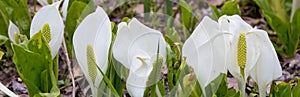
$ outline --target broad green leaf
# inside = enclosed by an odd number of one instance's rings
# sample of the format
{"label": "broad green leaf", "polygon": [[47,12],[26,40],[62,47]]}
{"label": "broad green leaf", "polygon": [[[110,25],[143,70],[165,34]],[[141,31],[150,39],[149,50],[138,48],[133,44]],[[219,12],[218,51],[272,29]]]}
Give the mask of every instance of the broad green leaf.
{"label": "broad green leaf", "polygon": [[300,34],[300,8],[298,8],[296,12],[294,14],[293,18],[291,22],[291,31],[289,35],[290,35],[289,38],[290,39],[289,44],[291,44],[290,49],[294,51],[292,51],[287,54],[294,55],[296,53],[297,45],[298,47],[298,42]]}
{"label": "broad green leaf", "polygon": [[[279,47],[284,47],[275,49],[284,57],[293,57],[296,53],[296,49],[298,45],[299,31],[300,27],[298,23],[299,23],[299,15],[298,16],[296,15],[300,13],[298,12],[297,14],[297,9],[295,6],[298,4],[296,4],[297,0],[294,0],[295,2],[294,8],[292,8],[291,7],[292,0],[254,0],[257,5],[262,9],[263,13],[266,18],[268,23],[271,27],[277,34],[283,46],[276,46]],[[291,10],[291,8],[292,9],[292,13]],[[289,15],[291,14],[292,16]]]}
{"label": "broad green leaf", "polygon": [[285,3],[286,3],[286,0],[254,0],[258,6],[263,10],[261,11],[267,11],[272,13],[276,16],[277,16],[282,20],[287,22],[288,20],[289,22],[289,17],[285,8],[287,7]]}
{"label": "broad green leaf", "polygon": [[278,17],[276,16],[271,12],[267,11],[263,11],[264,15],[272,29],[274,29],[279,38],[279,39],[282,43],[284,46],[285,54],[286,52],[289,56],[290,55],[289,52],[293,52],[293,50],[289,50],[289,45],[296,45],[293,43],[289,43],[289,24],[285,22]]}
{"label": "broad green leaf", "polygon": [[[69,9],[67,15],[68,13],[66,20],[66,30],[68,33],[69,37],[72,37],[74,32],[76,28],[80,23],[86,16],[94,11],[94,8],[92,4],[94,4],[91,0],[91,5],[90,3],[86,3],[79,1],[74,1],[71,5]],[[72,40],[71,38],[70,40]]]}
{"label": "broad green leaf", "polygon": [[[57,93],[57,83],[56,79],[54,75],[52,62],[51,53],[50,49],[47,42],[43,39],[42,33],[38,33],[29,40],[27,45],[26,44],[22,44],[16,45],[18,44],[12,44],[12,47],[14,51],[14,55],[13,60],[16,65],[18,72],[18,73],[26,85],[28,89],[30,97],[31,96],[37,95],[36,96],[40,95],[40,93],[49,93],[55,91],[55,95],[59,95],[59,90]],[[26,45],[26,46],[22,46],[22,45]]]}
{"label": "broad green leaf", "polygon": [[0,33],[3,35],[7,35],[8,21],[9,20],[11,20],[16,23],[16,25],[20,28],[21,34],[27,35],[28,37],[29,33],[28,34],[31,21],[31,18],[28,10],[27,1],[25,0],[0,0],[0,4],[1,8],[0,9],[0,19],[2,14],[2,20],[3,18],[4,22],[1,22],[0,25],[4,25],[5,29]]}
{"label": "broad green leaf", "polygon": [[51,52],[50,48],[46,40],[43,38],[42,33],[38,33],[32,37],[29,41],[27,46],[29,51],[31,51],[35,53],[39,53],[38,54],[43,56],[44,57],[39,59],[44,59],[44,60],[48,62],[46,63],[52,63],[52,59]]}
{"label": "broad green leaf", "polygon": [[234,1],[227,1],[222,7],[222,15],[232,15],[236,14],[241,15],[240,9],[238,4],[237,0],[232,0]]}
{"label": "broad green leaf", "polygon": [[[29,33],[31,21],[31,17],[28,10],[27,0],[15,0],[17,4],[17,6],[15,6],[13,13],[11,16],[13,19],[12,19],[20,29],[21,34],[28,36],[29,36]],[[6,0],[9,1],[13,1],[11,0]]]}
{"label": "broad green leaf", "polygon": [[[42,91],[39,89],[42,83],[40,82],[41,72],[45,70],[46,68],[46,66],[42,64],[44,63],[46,63],[41,60],[38,59],[43,58],[42,56],[36,53],[26,50],[25,48],[15,44],[12,44],[12,47],[14,51],[14,55],[13,60],[16,65],[16,67],[18,71],[19,76],[20,76],[28,88],[29,96],[33,96],[32,97]],[[30,58],[35,60],[29,60],[25,58]],[[34,66],[31,64],[35,64]]]}
{"label": "broad green leaf", "polygon": [[[13,9],[11,8],[4,3],[6,1],[4,0],[0,0],[0,7],[1,5],[0,10],[0,34],[5,36],[9,35],[7,34],[8,28],[7,30],[9,23],[9,19],[8,14],[6,10],[7,9]],[[9,1],[13,1],[11,0],[6,0]]]}
{"label": "broad green leaf", "polygon": [[191,28],[191,24],[192,10],[191,6],[183,0],[179,0],[180,2],[179,1],[181,13],[181,18],[180,19],[181,21],[189,31],[190,29],[188,28]]}

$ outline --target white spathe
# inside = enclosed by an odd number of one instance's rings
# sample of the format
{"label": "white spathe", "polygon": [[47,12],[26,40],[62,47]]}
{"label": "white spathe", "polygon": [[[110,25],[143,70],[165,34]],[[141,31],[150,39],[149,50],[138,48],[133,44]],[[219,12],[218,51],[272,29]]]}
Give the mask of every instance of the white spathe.
{"label": "white spathe", "polygon": [[20,33],[19,28],[11,21],[9,21],[8,34],[10,40],[14,43],[16,43],[15,34],[15,32],[18,36]]}
{"label": "white spathe", "polygon": [[62,41],[64,37],[64,24],[61,16],[58,9],[58,4],[59,6],[60,2],[56,2],[50,5],[47,5],[43,7],[39,10],[38,10],[36,14],[33,18],[30,29],[30,37],[34,36],[37,33],[41,30],[42,30],[43,26],[47,23],[49,24],[50,28],[51,40],[49,43],[50,49],[51,47],[52,55],[52,59],[55,57],[61,45]]}
{"label": "white spathe", "polygon": [[[250,76],[258,84],[260,96],[264,97],[266,93],[266,89],[267,85],[271,83],[275,79],[282,75],[282,70],[275,50],[270,40],[266,31],[253,28],[248,24],[238,15],[229,16],[223,15],[218,21],[221,26],[221,31],[225,33],[227,38],[230,43],[229,51],[227,58],[227,64],[229,72],[238,80],[240,89],[243,91],[245,91],[245,87],[248,76]],[[242,74],[240,68],[238,60],[238,53],[242,53],[242,51],[238,51],[238,42],[242,40],[238,38],[244,33],[246,45],[245,62],[244,74]],[[245,93],[243,94],[245,97]]]}
{"label": "white spathe", "polygon": [[[239,89],[243,92],[243,96],[246,96],[245,91],[245,87],[247,79],[250,75],[255,81],[259,87],[260,92],[260,96],[265,96],[266,90],[267,85],[273,80],[281,76],[282,75],[282,71],[277,55],[273,46],[270,40],[266,31],[260,30],[252,27],[244,21],[243,21],[241,17],[237,15],[229,16],[224,15],[219,18],[218,22],[216,22],[207,17],[205,17],[197,27],[191,36],[187,40],[183,46],[183,57],[186,57],[187,64],[193,68],[196,75],[201,86],[202,90],[215,78],[221,73],[227,73],[226,67],[230,72],[238,81],[239,85]],[[241,36],[243,36],[245,41],[240,44],[238,43],[242,41]],[[242,60],[244,62],[238,62],[238,60]],[[244,66],[242,71],[240,66]],[[245,72],[242,75],[241,71]],[[240,57],[237,57],[239,53]]]}
{"label": "white spathe", "polygon": [[117,36],[113,45],[113,55],[115,59],[121,63],[127,68],[130,70],[128,78],[126,83],[127,89],[130,95],[134,97],[141,97],[144,95],[144,91],[148,84],[147,85],[148,78],[153,68],[153,63],[156,61],[158,48],[159,50],[159,56],[163,57],[165,62],[166,54],[166,44],[162,34],[158,31],[150,28],[144,25],[137,20],[138,19],[133,18],[128,24],[124,22],[120,23],[118,26]]}
{"label": "white spathe", "polygon": [[206,96],[206,94],[205,87],[213,80],[222,73],[227,73],[225,56],[227,55],[227,51],[229,46],[228,41],[226,41],[222,31],[221,32],[219,24],[208,17],[204,17],[202,21],[200,23],[195,29],[192,34],[185,42],[182,49],[182,56],[186,58],[186,63],[193,68],[196,76],[200,84],[204,96]]}
{"label": "white spathe", "polygon": [[80,24],[77,28],[74,34],[73,39],[73,45],[75,52],[76,57],[80,67],[84,74],[87,80],[91,87],[92,91],[94,97],[97,97],[99,85],[102,80],[103,76],[97,68],[97,75],[95,83],[92,80],[88,73],[87,51],[87,46],[90,45],[93,47],[94,52],[96,60],[97,66],[105,73],[108,66],[108,57],[111,40],[112,34],[111,30],[111,26],[109,18],[105,11],[100,7],[97,7],[96,11],[88,15]]}
{"label": "white spathe", "polygon": [[[61,9],[62,13],[62,15],[65,19],[67,15],[67,11],[69,4],[69,0],[50,0],[53,2],[57,2],[58,1],[63,3],[61,3],[62,5]],[[48,0],[37,0],[42,6],[46,6],[49,5]],[[59,6],[60,5],[56,6],[59,7]]]}

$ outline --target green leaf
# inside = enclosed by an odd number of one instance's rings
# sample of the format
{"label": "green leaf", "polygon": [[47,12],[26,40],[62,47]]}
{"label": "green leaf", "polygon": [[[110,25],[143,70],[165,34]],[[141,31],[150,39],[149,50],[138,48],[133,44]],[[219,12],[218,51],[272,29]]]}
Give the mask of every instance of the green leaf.
{"label": "green leaf", "polygon": [[241,13],[237,0],[232,0],[234,1],[228,1],[223,5],[221,9],[222,9],[222,15],[232,15],[236,14],[241,15]]}
{"label": "green leaf", "polygon": [[151,0],[145,0],[144,3],[144,13],[145,17],[144,15],[144,21],[149,21],[150,19],[151,3]]}
{"label": "green leaf", "polygon": [[[31,23],[31,18],[30,14],[28,10],[27,0],[15,0],[17,4],[14,9],[12,16],[11,14],[12,19],[16,25],[20,28],[20,33],[24,35],[29,36],[30,25]],[[6,0],[9,1],[14,1],[12,0]]]}
{"label": "green leaf", "polygon": [[53,70],[56,80],[57,83],[58,81],[58,76],[59,62],[59,54],[58,54],[54,57],[53,62]]}
{"label": "green leaf", "polygon": [[103,77],[104,82],[105,82],[112,91],[116,97],[120,97],[119,94],[109,79],[103,72],[99,66],[96,66],[98,70],[99,70]]}
{"label": "green leaf", "polygon": [[219,97],[224,97],[227,93],[227,85],[226,76],[228,75],[224,74],[221,74],[210,83],[205,87],[206,92],[206,96],[208,97],[212,97],[213,95],[217,95]]}
{"label": "green leaf", "polygon": [[9,16],[7,12],[7,9],[13,10],[12,9],[10,6],[6,5],[5,1],[14,1],[12,0],[0,0],[0,7],[1,5],[0,10],[0,33],[1,35],[8,36],[7,31],[8,33]]}
{"label": "green leaf", "polygon": [[1,51],[0,52],[0,61],[5,53]]}
{"label": "green leaf", "polygon": [[8,39],[6,36],[0,34],[0,46],[4,44]]}
{"label": "green leaf", "polygon": [[191,28],[191,24],[192,10],[191,6],[183,0],[180,0],[180,1],[179,5],[180,4],[181,15],[180,19],[181,21],[185,26],[189,31],[189,28]]}
{"label": "green leaf", "polygon": [[294,14],[293,18],[291,22],[291,33],[288,35],[290,35],[289,40],[290,38],[289,44],[291,44],[290,49],[293,51],[288,52],[289,56],[291,56],[295,55],[298,44],[298,40],[300,35],[300,8],[298,8],[296,12]]}
{"label": "green leaf", "polygon": [[271,0],[254,0],[257,5],[262,9],[267,11],[271,11],[270,3],[268,2]]}
{"label": "green leaf", "polygon": [[174,27],[170,28],[171,27],[166,27],[165,30],[166,32],[165,37],[167,37],[167,38],[172,40],[168,40],[168,43],[172,43],[171,46],[174,42],[181,43],[181,39],[179,35],[179,34]]}
{"label": "green leaf", "polygon": [[284,8],[288,7],[286,5],[286,0],[254,0],[258,6],[263,10],[261,11],[267,11],[273,13],[274,13],[274,15],[279,17],[282,20],[288,22],[289,20],[289,15],[287,14],[287,10]]}
{"label": "green leaf", "polygon": [[147,85],[148,86],[150,86],[159,81],[160,75],[161,77],[161,73],[163,62],[163,57],[162,56],[158,56],[156,61],[154,62],[153,63],[153,68],[148,78]]}
{"label": "green leaf", "polygon": [[211,4],[210,7],[212,10],[212,14],[211,18],[216,21],[218,20],[218,19],[221,15],[221,14],[218,10],[216,6]]}
{"label": "green leaf", "polygon": [[157,85],[159,90],[161,94],[162,95],[166,95],[167,93],[167,91],[165,89],[164,80],[160,81],[157,83]]}
{"label": "green leaf", "polygon": [[[94,7],[93,6],[95,5],[91,6],[91,5],[95,3],[88,4],[80,1],[74,1],[71,5],[69,9],[67,14],[68,14],[66,18],[66,30],[68,33],[69,37],[72,37],[74,32],[76,28],[80,23],[86,16],[94,11]],[[72,41],[72,38],[71,39]]]}
{"label": "green leaf", "polygon": [[276,34],[277,34],[279,39],[282,43],[284,47],[284,51],[288,56],[292,54],[288,52],[292,52],[295,51],[290,48],[289,49],[289,45],[295,45],[294,41],[293,43],[289,43],[289,32],[290,34],[289,28],[290,28],[288,23],[286,22],[285,22],[278,17],[276,16],[271,12],[267,11],[263,11],[264,15],[272,29],[275,30]]}
{"label": "green leaf", "polygon": [[298,81],[297,85],[293,87],[292,92],[292,97],[300,97],[300,79],[298,79]]}
{"label": "green leaf", "polygon": [[174,3],[170,0],[165,0],[166,4],[166,12],[168,16],[172,16],[172,10],[173,12],[172,7],[172,3]]}
{"label": "green leaf", "polygon": [[[36,53],[29,51],[22,47],[18,45],[14,44],[12,44],[13,52],[14,50],[14,55],[13,60],[16,65],[16,67],[18,71],[18,73],[28,88],[29,96],[33,96],[39,93],[40,91],[39,89],[42,83],[40,82],[41,72],[45,70],[46,68],[46,66],[41,63],[45,63],[41,60],[38,59],[42,58],[42,56]],[[35,60],[29,60],[25,58],[31,58]],[[34,64],[35,64],[35,66],[31,65]]]}
{"label": "green leaf", "polygon": [[200,97],[202,95],[202,91],[199,83],[197,79],[195,77],[196,83],[190,96],[188,97]]}
{"label": "green leaf", "polygon": [[276,33],[277,34],[279,39],[283,46],[278,46],[280,47],[284,47],[281,49],[276,49],[279,53],[280,51],[281,56],[286,57],[292,57],[296,54],[296,50],[298,45],[298,40],[300,31],[298,30],[300,29],[299,22],[299,12],[297,13],[295,9],[296,8],[293,8],[293,12],[296,12],[291,14],[295,16],[295,17],[288,16],[292,13],[290,13],[291,5],[292,0],[254,0],[257,5],[262,9],[263,13],[266,18],[268,23],[271,27]]}
{"label": "green leaf", "polygon": [[292,97],[291,86],[289,83],[282,82],[277,85],[273,82],[271,87],[270,96],[271,97]]}
{"label": "green leaf", "polygon": [[0,7],[1,5],[0,12],[0,19],[2,16],[2,21],[4,21],[0,23],[0,25],[5,25],[2,27],[4,27],[3,31],[0,32],[3,35],[7,36],[8,21],[11,20],[20,28],[21,35],[22,34],[29,36],[29,31],[30,27],[31,19],[28,9],[27,2],[26,0],[0,0]]}
{"label": "green leaf", "polygon": [[18,73],[26,85],[28,89],[30,97],[31,96],[37,96],[41,94],[39,93],[45,94],[55,92],[54,95],[59,95],[59,89],[57,92],[57,83],[56,79],[54,75],[53,68],[51,53],[50,49],[47,42],[45,40],[42,35],[42,33],[36,33],[28,42],[28,44],[12,44],[12,47],[14,52],[13,61],[16,65],[18,72]]}

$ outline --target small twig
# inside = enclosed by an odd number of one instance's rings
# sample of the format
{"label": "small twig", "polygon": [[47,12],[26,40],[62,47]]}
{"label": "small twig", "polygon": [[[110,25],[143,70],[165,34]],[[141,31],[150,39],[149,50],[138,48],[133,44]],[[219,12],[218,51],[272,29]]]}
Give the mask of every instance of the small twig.
{"label": "small twig", "polygon": [[66,63],[68,67],[68,70],[70,74],[72,82],[72,97],[75,97],[75,84],[74,77],[72,71],[71,64],[69,63],[71,63],[69,59],[68,52],[66,47],[66,43],[64,39],[63,40],[63,50],[66,57]]}

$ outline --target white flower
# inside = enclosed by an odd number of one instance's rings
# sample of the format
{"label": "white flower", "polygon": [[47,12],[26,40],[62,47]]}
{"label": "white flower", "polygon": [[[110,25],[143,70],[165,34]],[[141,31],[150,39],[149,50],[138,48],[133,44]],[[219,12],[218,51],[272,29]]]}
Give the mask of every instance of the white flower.
{"label": "white flower", "polygon": [[260,30],[252,27],[244,21],[243,21],[241,17],[237,15],[229,16],[224,16],[220,17],[218,21],[221,26],[221,30],[225,35],[226,39],[229,40],[230,45],[228,54],[227,59],[227,65],[230,72],[238,81],[240,90],[243,91],[243,95],[246,96],[245,92],[245,87],[247,79],[249,75],[253,78],[258,85],[259,89],[260,97],[264,97],[266,93],[266,88],[268,84],[272,82],[272,80],[276,79],[282,75],[282,70],[275,50],[270,40],[266,31]]}
{"label": "white flower", "polygon": [[280,64],[274,48],[268,36],[267,32],[252,27],[244,21],[238,15],[228,16],[223,16],[216,22],[206,17],[202,21],[190,37],[185,43],[183,47],[183,56],[186,57],[187,64],[191,65],[194,69],[202,89],[203,91],[207,85],[215,78],[221,73],[226,73],[226,65],[232,75],[238,80],[239,88],[242,92],[244,97],[246,96],[245,89],[246,81],[249,76],[255,80],[259,87],[260,96],[265,96],[266,87],[273,80],[281,76],[282,72]]}
{"label": "white flower", "polygon": [[[46,6],[50,4],[48,3],[49,1],[53,3],[54,2],[58,2],[59,1],[59,2],[63,1],[61,9],[62,13],[62,15],[65,19],[67,15],[68,4],[69,6],[69,0],[36,0],[43,6]],[[56,7],[58,8],[60,4]]]}
{"label": "white flower", "polygon": [[9,21],[8,34],[10,40],[14,43],[19,43],[20,42],[19,39],[15,39],[15,35],[19,35],[20,33],[19,28],[11,21]]}
{"label": "white flower", "polygon": [[60,3],[61,2],[56,2],[50,5],[47,5],[41,8],[36,14],[33,18],[30,29],[30,37],[34,36],[34,35],[40,31],[42,31],[43,35],[48,42],[52,52],[52,59],[55,57],[61,45],[62,41],[64,37],[64,24],[61,16],[58,10],[58,6]]}
{"label": "white flower", "polygon": [[207,17],[204,17],[202,21],[200,23],[195,29],[192,34],[185,42],[182,49],[182,56],[186,58],[186,63],[192,67],[199,82],[204,96],[208,96],[206,94],[205,87],[213,80],[222,73],[226,73],[227,71],[226,66],[226,62],[225,57],[227,53],[226,52],[228,45],[224,44],[226,43],[225,38],[219,28],[219,24],[211,19]]}
{"label": "white flower", "polygon": [[161,32],[158,31],[150,28],[144,25],[137,20],[138,19],[133,18],[127,25],[124,21],[118,25],[118,29],[116,39],[113,45],[113,52],[114,58],[123,64],[124,66],[130,70],[126,85],[128,91],[131,96],[136,97],[143,97],[144,91],[148,84],[147,85],[148,78],[153,68],[153,63],[158,60],[157,59],[157,52],[159,48],[159,56],[166,58],[166,44]]}
{"label": "white flower", "polygon": [[98,89],[103,77],[101,73],[97,68],[96,66],[98,66],[105,74],[108,64],[108,57],[111,40],[111,26],[110,21],[107,15],[104,10],[100,7],[97,7],[96,11],[95,12],[88,15],[80,24],[76,30],[73,37],[73,44],[77,60],[87,80],[91,87],[93,96],[98,97],[97,95],[98,93]]}

